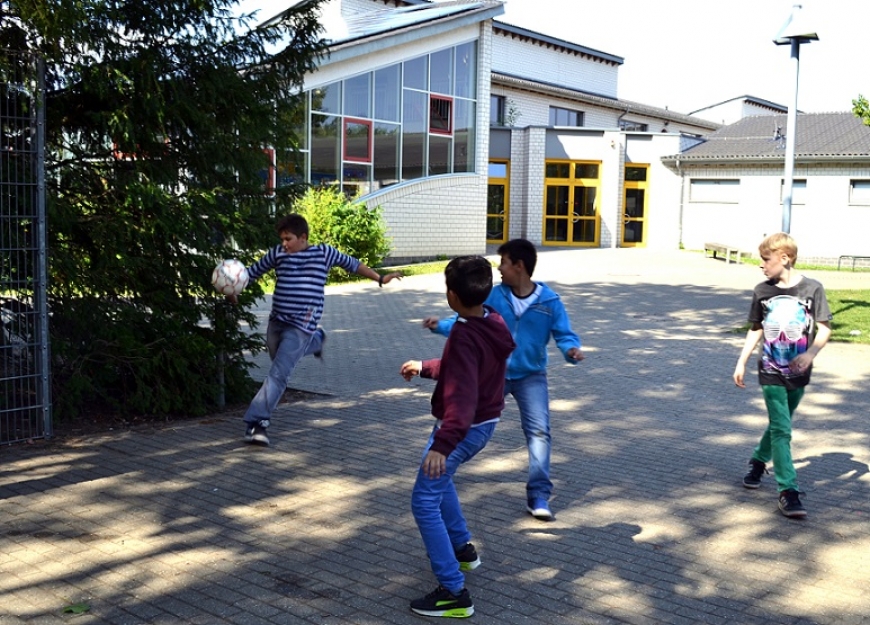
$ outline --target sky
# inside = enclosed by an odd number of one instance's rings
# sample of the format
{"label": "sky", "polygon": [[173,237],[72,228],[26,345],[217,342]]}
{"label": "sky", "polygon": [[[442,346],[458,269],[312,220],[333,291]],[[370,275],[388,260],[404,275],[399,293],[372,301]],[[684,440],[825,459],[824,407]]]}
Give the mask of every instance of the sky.
{"label": "sky", "polygon": [[[618,98],[687,113],[746,94],[789,107],[794,97],[794,66],[789,47],[774,45],[773,39],[790,16],[794,0],[506,0],[504,14],[496,19],[624,58],[619,74]],[[870,78],[863,41],[870,18],[870,0],[803,0],[802,16],[818,35],[820,40],[800,46],[798,109],[805,112],[850,111],[852,100],[862,94],[870,98]],[[259,9],[261,19],[269,18],[291,3],[286,0],[242,0],[245,10]]]}

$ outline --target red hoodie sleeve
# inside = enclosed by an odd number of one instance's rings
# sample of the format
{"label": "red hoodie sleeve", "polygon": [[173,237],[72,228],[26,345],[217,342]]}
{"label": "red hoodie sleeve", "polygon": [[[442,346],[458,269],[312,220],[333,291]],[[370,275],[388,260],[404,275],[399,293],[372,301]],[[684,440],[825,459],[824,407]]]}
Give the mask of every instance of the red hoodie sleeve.
{"label": "red hoodie sleeve", "polygon": [[448,456],[464,438],[473,423],[478,402],[478,375],[480,354],[479,347],[458,333],[454,333],[449,349],[462,358],[451,358],[449,353],[445,352],[444,358],[450,358],[450,365],[440,372],[439,384],[442,388],[444,412],[440,428],[436,433],[431,449]]}
{"label": "red hoodie sleeve", "polygon": [[422,365],[420,375],[421,378],[425,378],[437,380],[439,379],[441,360],[439,357],[434,359],[430,359],[422,360]]}

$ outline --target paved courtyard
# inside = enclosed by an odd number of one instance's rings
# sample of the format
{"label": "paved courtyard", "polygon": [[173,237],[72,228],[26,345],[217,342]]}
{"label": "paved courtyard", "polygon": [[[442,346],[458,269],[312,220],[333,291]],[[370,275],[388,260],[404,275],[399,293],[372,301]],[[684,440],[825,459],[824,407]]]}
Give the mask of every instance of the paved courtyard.
{"label": "paved courtyard", "polygon": [[[744,323],[752,286],[762,278],[758,266],[727,264],[689,252],[665,253],[640,250],[558,250],[542,252],[535,276],[561,292],[588,358],[576,367],[566,365],[552,351],[550,373],[554,445],[555,523],[539,523],[524,512],[526,451],[512,399],[488,449],[459,473],[459,492],[484,565],[467,575],[476,610],[472,622],[499,624],[857,624],[870,619],[870,454],[870,346],[830,344],[817,359],[813,382],[798,413],[793,449],[809,518],[789,521],[777,512],[775,485],[770,476],[757,492],[741,488],[740,480],[767,419],[754,375],[746,389],[737,389],[730,378],[743,338],[733,330]],[[407,604],[436,586],[410,511],[410,491],[431,420],[428,412],[432,381],[405,382],[398,373],[402,361],[438,355],[444,340],[420,328],[425,315],[447,315],[442,275],[411,277],[380,289],[369,283],[329,288],[323,324],[330,335],[324,360],[305,359],[291,386],[319,394],[309,401],[281,405],[270,429],[271,449],[243,445],[241,414],[229,414],[77,439],[69,437],[0,449],[0,625],[281,624],[365,625],[425,623]],[[870,287],[870,273],[816,272],[828,288]]]}

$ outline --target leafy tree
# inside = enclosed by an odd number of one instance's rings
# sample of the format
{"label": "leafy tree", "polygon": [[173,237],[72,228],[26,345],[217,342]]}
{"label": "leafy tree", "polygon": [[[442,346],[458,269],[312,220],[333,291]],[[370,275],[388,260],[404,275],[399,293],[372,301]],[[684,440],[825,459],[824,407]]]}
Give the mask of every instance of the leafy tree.
{"label": "leafy tree", "polygon": [[866,98],[862,95],[859,95],[858,98],[852,101],[853,106],[852,110],[855,116],[862,119],[865,125],[870,125],[870,104]]}
{"label": "leafy tree", "polygon": [[[299,95],[304,73],[313,70],[324,51],[318,18],[321,0],[305,0],[256,29],[253,15],[234,16],[235,0],[18,0],[0,3],[0,48],[31,52],[45,60],[46,166],[53,394],[55,413],[62,416],[98,406],[139,414],[203,414],[222,400],[221,379],[226,381],[226,398],[231,402],[250,392],[244,351],[258,349],[258,343],[240,329],[240,321],[255,323],[245,306],[228,306],[210,287],[210,272],[219,260],[261,248],[274,237],[273,214],[286,212],[302,188],[289,186],[267,195],[262,174],[269,169],[264,145],[281,154],[293,153],[299,144],[294,129],[302,128]],[[261,291],[252,284],[241,299],[249,304]]]}

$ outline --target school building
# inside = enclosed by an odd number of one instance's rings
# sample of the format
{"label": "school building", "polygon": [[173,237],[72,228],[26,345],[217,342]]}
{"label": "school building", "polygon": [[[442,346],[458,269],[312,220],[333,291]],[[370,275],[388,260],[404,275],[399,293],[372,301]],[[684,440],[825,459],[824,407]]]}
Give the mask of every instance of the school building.
{"label": "school building", "polygon": [[[774,150],[763,160],[752,154],[717,154],[703,147],[730,128],[717,119],[724,109],[744,115],[760,113],[769,128],[783,107],[747,96],[689,115],[618,98],[618,71],[624,58],[501,22],[504,3],[496,0],[329,0],[321,16],[331,52],[305,81],[307,109],[302,172],[277,155],[277,184],[300,178],[312,183],[335,184],[370,207],[381,207],[392,243],[391,261],[484,253],[487,244],[522,236],[541,246],[700,248],[708,238],[723,238],[723,224],[735,225],[731,243],[755,247],[759,233],[777,230],[772,216],[782,209],[774,193],[755,194],[764,185],[780,188],[784,159]],[[814,177],[845,176],[852,188],[870,180],[868,162],[835,163],[829,159],[821,166],[799,164],[796,172],[805,177],[806,201],[816,200]],[[795,236],[811,235],[801,242],[801,252],[818,247],[818,255],[847,253],[838,245],[816,246],[817,231],[798,208],[792,220]],[[730,196],[709,189],[731,189]],[[808,203],[806,213],[818,210]]]}

